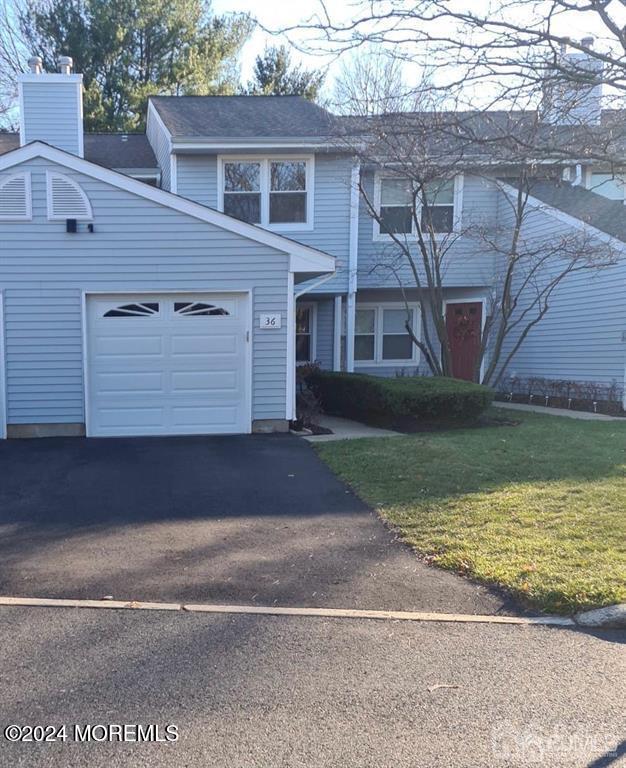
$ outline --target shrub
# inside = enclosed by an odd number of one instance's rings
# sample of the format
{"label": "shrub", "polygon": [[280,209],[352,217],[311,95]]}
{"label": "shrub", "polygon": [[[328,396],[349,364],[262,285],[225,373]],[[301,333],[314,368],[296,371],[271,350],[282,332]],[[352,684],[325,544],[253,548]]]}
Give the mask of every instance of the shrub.
{"label": "shrub", "polygon": [[359,420],[370,424],[408,431],[412,431],[426,425],[460,423],[468,423],[476,420],[490,404],[494,393],[486,387],[462,380],[438,377],[411,377],[385,378],[361,374],[319,371],[310,373],[310,386],[319,398],[325,411],[330,414]]}

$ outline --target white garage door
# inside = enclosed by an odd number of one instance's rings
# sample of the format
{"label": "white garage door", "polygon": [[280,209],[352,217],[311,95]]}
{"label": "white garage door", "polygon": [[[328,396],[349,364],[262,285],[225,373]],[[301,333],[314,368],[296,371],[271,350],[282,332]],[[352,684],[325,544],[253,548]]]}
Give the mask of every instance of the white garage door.
{"label": "white garage door", "polygon": [[242,433],[250,431],[250,421],[247,328],[247,296],[236,294],[154,294],[156,295],[90,296],[87,301],[88,393],[88,434],[95,436],[213,434]]}

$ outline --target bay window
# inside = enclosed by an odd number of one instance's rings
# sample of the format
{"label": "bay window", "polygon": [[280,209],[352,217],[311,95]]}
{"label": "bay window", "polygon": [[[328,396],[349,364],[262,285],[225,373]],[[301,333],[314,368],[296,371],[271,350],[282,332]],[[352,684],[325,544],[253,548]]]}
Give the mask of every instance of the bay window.
{"label": "bay window", "polygon": [[305,157],[253,158],[219,158],[220,190],[219,208],[225,213],[241,220],[275,229],[300,229],[312,227],[313,206],[312,193],[313,157]]}

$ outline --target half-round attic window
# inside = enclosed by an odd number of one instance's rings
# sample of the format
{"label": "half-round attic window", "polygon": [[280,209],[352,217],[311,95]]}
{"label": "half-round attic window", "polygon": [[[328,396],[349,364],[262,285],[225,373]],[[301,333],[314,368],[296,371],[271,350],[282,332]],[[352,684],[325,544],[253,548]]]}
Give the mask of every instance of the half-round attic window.
{"label": "half-round attic window", "polygon": [[79,184],[64,174],[47,171],[47,195],[48,219],[54,220],[63,219],[92,219],[92,209],[89,199]]}
{"label": "half-round attic window", "polygon": [[11,221],[31,220],[32,216],[31,181],[30,173],[26,172],[22,172],[4,176],[0,176],[0,220]]}

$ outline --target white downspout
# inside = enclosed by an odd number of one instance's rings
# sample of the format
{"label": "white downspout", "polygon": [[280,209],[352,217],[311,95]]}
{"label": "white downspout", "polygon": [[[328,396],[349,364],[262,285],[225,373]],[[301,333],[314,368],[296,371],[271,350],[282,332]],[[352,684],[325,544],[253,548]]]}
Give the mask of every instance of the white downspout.
{"label": "white downspout", "polygon": [[354,371],[354,352],[355,330],[356,297],[357,285],[358,251],[359,199],[360,195],[359,190],[360,164],[356,161],[351,168],[350,193],[350,222],[349,245],[348,278],[348,292],[346,306],[346,369],[349,373]]}

